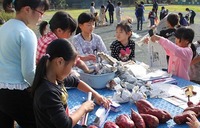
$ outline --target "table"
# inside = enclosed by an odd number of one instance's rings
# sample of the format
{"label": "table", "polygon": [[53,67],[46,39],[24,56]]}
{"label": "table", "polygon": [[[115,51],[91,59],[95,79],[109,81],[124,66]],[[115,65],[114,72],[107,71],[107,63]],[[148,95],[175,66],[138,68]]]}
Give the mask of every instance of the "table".
{"label": "table", "polygon": [[[167,111],[173,116],[178,115],[176,114],[182,113],[183,109],[174,105],[170,103],[165,100],[158,98],[148,98],[147,100],[152,103],[155,107],[166,110]],[[73,108],[75,106],[82,104],[87,98],[87,94],[78,90],[79,89],[70,89],[68,90],[69,96],[69,100],[68,102],[69,108]],[[121,111],[119,112],[114,112],[110,111],[109,115],[106,121],[115,121],[116,117],[122,114],[126,114],[130,115],[131,112],[131,108],[137,111],[137,109],[134,103],[130,102],[122,104],[121,105]],[[188,125],[184,124],[185,125],[176,125],[172,118],[171,120],[170,120],[164,124],[160,124],[158,128],[188,128]],[[180,87],[184,87],[190,85],[196,85],[195,83],[185,80],[175,76],[172,77],[177,80],[178,84],[176,84]],[[114,92],[114,91],[106,89],[98,89],[100,90],[95,90],[106,97],[112,96]],[[93,111],[89,113],[88,124],[91,124],[94,120],[96,116],[95,115],[96,110],[100,107],[97,105],[96,105],[94,110]]]}

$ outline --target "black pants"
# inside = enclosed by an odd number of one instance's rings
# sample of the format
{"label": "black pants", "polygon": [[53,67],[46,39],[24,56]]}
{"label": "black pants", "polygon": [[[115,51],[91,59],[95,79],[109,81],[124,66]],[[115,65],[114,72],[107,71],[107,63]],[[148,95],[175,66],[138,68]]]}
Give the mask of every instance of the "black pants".
{"label": "black pants", "polygon": [[113,23],[114,19],[113,16],[113,12],[109,12],[110,23]]}
{"label": "black pants", "polygon": [[190,18],[190,24],[194,24],[194,19],[195,15],[191,15]]}
{"label": "black pants", "polygon": [[31,97],[29,92],[26,90],[14,90],[4,89],[0,89],[0,128],[13,128],[14,126],[14,120],[23,128],[36,128],[35,117],[34,118],[33,105],[33,101]]}
{"label": "black pants", "polygon": [[142,29],[143,21],[143,17],[137,17],[137,30],[139,30],[139,27],[141,31]]}

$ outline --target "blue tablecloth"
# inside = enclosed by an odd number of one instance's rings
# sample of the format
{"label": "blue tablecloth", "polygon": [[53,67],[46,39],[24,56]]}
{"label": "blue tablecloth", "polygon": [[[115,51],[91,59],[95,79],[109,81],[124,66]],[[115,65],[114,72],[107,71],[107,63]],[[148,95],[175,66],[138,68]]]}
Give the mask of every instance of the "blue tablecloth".
{"label": "blue tablecloth", "polygon": [[[183,109],[172,104],[162,99],[158,98],[149,98],[148,101],[150,101],[155,107],[166,110],[167,111],[173,116],[178,115],[176,114],[182,113]],[[68,102],[69,108],[73,108],[75,106],[82,104],[87,98],[87,94],[82,92],[77,89],[70,89],[68,90],[69,96],[69,100]],[[112,121],[114,122],[117,116],[122,114],[126,114],[130,115],[131,111],[131,108],[137,111],[137,109],[134,103],[131,102],[127,103],[121,104],[121,111],[116,113],[117,112],[114,112],[110,111],[109,115],[106,121]],[[158,128],[187,128],[189,127],[185,124],[186,125],[176,125],[172,119],[167,122],[168,123],[162,124],[160,124]],[[176,77],[173,77],[177,80],[178,84],[177,85],[181,87],[187,86],[190,85],[194,85],[195,83]],[[96,116],[95,115],[96,110],[100,107],[97,105],[93,111],[89,113],[89,115],[88,124],[92,124]],[[98,92],[106,97],[114,95],[112,94],[115,92],[107,89],[101,89],[96,91],[98,91]]]}

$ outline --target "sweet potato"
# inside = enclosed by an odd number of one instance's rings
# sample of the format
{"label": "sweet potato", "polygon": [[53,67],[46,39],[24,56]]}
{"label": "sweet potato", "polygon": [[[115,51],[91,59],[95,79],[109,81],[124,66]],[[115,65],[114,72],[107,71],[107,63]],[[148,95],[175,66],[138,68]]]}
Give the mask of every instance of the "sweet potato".
{"label": "sweet potato", "polygon": [[147,107],[146,111],[147,109],[146,114],[148,114],[153,115],[157,117],[158,118],[160,123],[165,123],[169,120],[172,119],[172,115],[171,117],[170,113],[167,112],[167,111],[156,108],[152,109],[148,109]]}
{"label": "sweet potato", "polygon": [[144,114],[146,112],[146,108],[149,108],[154,109],[154,106],[148,101],[144,99],[140,99],[142,100],[138,100],[136,103],[136,106],[138,110],[138,112]]}
{"label": "sweet potato", "polygon": [[109,121],[104,124],[104,128],[119,128],[119,127],[116,123]]}
{"label": "sweet potato", "polygon": [[144,120],[145,124],[147,128],[157,128],[158,124],[159,126],[159,121],[157,117],[149,114],[140,114],[141,116]]}
{"label": "sweet potato", "polygon": [[184,111],[184,112],[180,114],[175,116],[173,119],[176,124],[183,124],[187,122],[187,117],[189,117],[189,115],[195,115],[196,117],[196,113],[194,111],[188,110],[189,111]]}
{"label": "sweet potato", "polygon": [[194,107],[195,105],[193,102],[189,101],[187,103],[188,107]]}
{"label": "sweet potato", "polygon": [[186,107],[188,108],[184,109],[184,112],[190,110],[196,113],[197,116],[200,116],[200,105],[198,105],[191,107]]}
{"label": "sweet potato", "polygon": [[131,110],[131,119],[134,121],[136,128],[146,128],[145,123],[143,119],[140,114],[139,114],[132,109]]}
{"label": "sweet potato", "polygon": [[89,128],[98,128],[98,127],[94,125],[90,125],[90,126],[87,127]]}
{"label": "sweet potato", "polygon": [[130,118],[128,115],[124,114],[123,114],[121,115],[120,115],[116,118],[115,123],[121,128],[135,128],[135,124],[134,123]]}

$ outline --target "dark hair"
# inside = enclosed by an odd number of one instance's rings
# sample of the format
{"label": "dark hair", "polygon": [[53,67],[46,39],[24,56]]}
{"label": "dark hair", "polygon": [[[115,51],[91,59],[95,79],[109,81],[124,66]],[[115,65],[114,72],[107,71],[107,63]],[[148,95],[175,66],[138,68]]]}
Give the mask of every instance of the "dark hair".
{"label": "dark hair", "polygon": [[14,2],[14,6],[16,11],[20,11],[23,7],[28,6],[32,9],[36,9],[36,8],[40,7],[45,11],[49,9],[49,1],[47,0],[15,0]]}
{"label": "dark hair", "polygon": [[189,44],[191,44],[191,48],[193,52],[193,58],[196,54],[196,48],[192,42],[194,38],[194,32],[191,28],[181,27],[179,28],[175,31],[175,37],[181,40],[182,39],[189,41]]}
{"label": "dark hair", "polygon": [[13,3],[11,2],[14,0],[3,0],[3,1],[2,5],[4,10],[6,11],[7,10],[7,6]]}
{"label": "dark hair", "polygon": [[[85,12],[81,13],[78,17],[78,24],[82,24],[92,21],[96,22],[95,21],[95,17],[92,13],[88,13]],[[76,35],[77,34],[81,33],[81,30],[79,26],[78,26],[76,31]]]}
{"label": "dark hair", "polygon": [[145,3],[142,1],[139,3],[143,5]]}
{"label": "dark hair", "polygon": [[187,11],[189,11],[189,8],[184,9]]}
{"label": "dark hair", "polygon": [[122,3],[123,2],[118,2],[117,4],[119,7]]}
{"label": "dark hair", "polygon": [[183,15],[180,11],[178,14],[180,17],[181,19],[183,16]]}
{"label": "dark hair", "polygon": [[168,21],[170,25],[174,27],[174,26],[178,25],[179,21],[179,16],[177,14],[171,13],[167,16],[167,21]]}
{"label": "dark hair", "polygon": [[132,24],[131,20],[127,19],[129,20],[125,20],[121,21],[118,25],[117,23],[116,29],[119,28],[123,29],[126,33],[131,32],[132,32],[132,26],[131,22]]}
{"label": "dark hair", "polygon": [[46,75],[46,65],[47,61],[51,62],[54,59],[58,57],[62,57],[65,61],[69,62],[75,60],[76,56],[77,58],[77,53],[72,44],[66,40],[64,39],[57,39],[53,41],[48,45],[48,46],[46,50],[46,55],[43,56],[40,60],[37,66],[35,75],[34,80],[32,86],[32,93],[34,96],[35,90],[36,90],[38,86],[40,86],[42,81]]}
{"label": "dark hair", "polygon": [[[63,30],[70,30],[71,34],[72,33],[76,30],[77,26],[76,20],[72,18],[69,14],[63,11],[59,11],[55,13],[49,22],[50,28],[50,29],[53,33],[57,28],[61,28]],[[39,27],[40,34],[43,35],[45,28],[46,27],[48,23],[47,21],[43,21],[43,23],[42,21]]]}
{"label": "dark hair", "polygon": [[93,14],[92,13],[88,13],[84,12],[80,14],[78,18],[78,24],[83,24],[87,22],[94,21],[95,21],[95,18]]}
{"label": "dark hair", "polygon": [[91,6],[94,6],[95,3],[93,2],[91,2]]}

